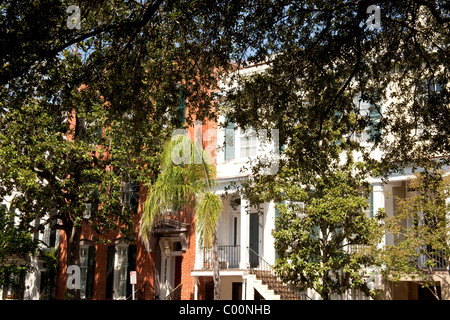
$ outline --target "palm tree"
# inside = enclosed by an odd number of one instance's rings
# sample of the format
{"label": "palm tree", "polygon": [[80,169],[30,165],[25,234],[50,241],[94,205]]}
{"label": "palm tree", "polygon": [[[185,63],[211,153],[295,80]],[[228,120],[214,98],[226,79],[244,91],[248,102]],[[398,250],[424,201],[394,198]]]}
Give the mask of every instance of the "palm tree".
{"label": "palm tree", "polygon": [[212,249],[213,261],[214,299],[219,299],[220,280],[219,275],[218,250],[217,227],[222,208],[222,200],[213,190],[213,186],[217,184],[215,168],[210,157],[198,142],[194,142],[186,135],[176,135],[165,144],[161,157],[161,171],[155,183],[150,186],[147,198],[144,204],[139,233],[144,244],[148,245],[153,227],[165,217],[164,213],[182,210],[193,210],[196,214],[196,229],[200,245]]}

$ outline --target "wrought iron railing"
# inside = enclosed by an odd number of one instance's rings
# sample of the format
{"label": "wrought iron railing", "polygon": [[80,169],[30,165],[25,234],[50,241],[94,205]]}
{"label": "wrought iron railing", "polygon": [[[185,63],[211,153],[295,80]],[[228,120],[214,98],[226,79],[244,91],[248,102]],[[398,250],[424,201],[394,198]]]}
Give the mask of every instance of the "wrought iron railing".
{"label": "wrought iron railing", "polygon": [[[240,256],[240,245],[222,245],[218,247],[218,259],[220,269],[224,269],[239,268]],[[213,257],[212,248],[203,248],[203,269],[213,269]]]}
{"label": "wrought iron railing", "polygon": [[282,300],[306,300],[311,299],[304,293],[299,291],[292,285],[284,283],[279,276],[274,273],[272,266],[259,255],[254,251],[251,248],[247,247],[249,252],[250,270],[251,273],[256,275],[256,277],[262,281],[262,283],[266,285],[276,293],[274,294],[280,295]]}
{"label": "wrought iron railing", "polygon": [[165,300],[181,300],[181,292],[182,284],[179,284],[176,288],[171,291],[164,299]]}
{"label": "wrought iron railing", "polygon": [[419,255],[419,256],[417,260],[417,266],[420,268],[430,268],[433,270],[447,270],[449,266],[447,258],[443,256],[442,252],[438,250],[435,250],[435,251],[430,248],[426,246],[426,247],[422,248],[422,250],[418,250],[418,251],[423,253]]}

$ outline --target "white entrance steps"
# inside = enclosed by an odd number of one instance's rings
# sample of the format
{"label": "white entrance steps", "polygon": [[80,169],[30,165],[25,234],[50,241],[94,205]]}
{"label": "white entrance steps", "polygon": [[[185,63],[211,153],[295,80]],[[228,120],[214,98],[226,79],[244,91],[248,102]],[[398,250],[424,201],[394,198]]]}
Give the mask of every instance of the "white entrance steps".
{"label": "white entrance steps", "polygon": [[255,290],[266,300],[281,300],[281,299],[280,295],[278,295],[271,289],[266,285],[261,282],[263,281],[259,279],[253,274],[248,274],[242,277],[246,280],[246,299],[249,300],[254,300],[255,298]]}

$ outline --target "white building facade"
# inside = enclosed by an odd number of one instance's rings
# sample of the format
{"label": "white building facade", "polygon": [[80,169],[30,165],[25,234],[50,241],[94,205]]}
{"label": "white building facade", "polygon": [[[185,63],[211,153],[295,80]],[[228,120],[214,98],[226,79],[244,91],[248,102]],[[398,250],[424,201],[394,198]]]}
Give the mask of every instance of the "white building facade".
{"label": "white building facade", "polygon": [[[287,286],[282,287],[274,277],[261,279],[275,263],[276,255],[272,231],[275,227],[277,213],[273,202],[262,204],[258,213],[255,209],[249,209],[245,198],[236,194],[229,194],[223,197],[223,209],[218,228],[220,276],[220,298],[249,300],[258,299],[320,299],[320,295],[309,289],[304,292],[298,292]],[[216,158],[219,185],[216,192],[224,196],[227,188],[232,182],[237,184],[250,173],[242,167],[248,167],[250,161],[265,155],[272,150],[279,150],[277,135],[268,142],[264,134],[258,136],[250,130],[245,131],[240,128],[235,128],[233,124],[228,124],[227,128],[218,128]],[[409,197],[408,180],[414,176],[411,168],[405,168],[404,173],[391,175],[385,182],[376,176],[369,181],[373,188],[369,201],[370,207],[366,214],[372,218],[379,209],[384,209],[388,216],[394,216],[396,207],[394,197]],[[373,285],[384,290],[380,299],[420,299],[425,293],[421,291],[420,284],[414,283],[406,279],[400,285],[382,281],[381,276],[372,277]],[[203,289],[202,280],[213,276],[211,260],[211,252],[197,246],[195,269],[190,272],[195,279],[196,287],[195,299],[199,298],[199,290]],[[332,299],[353,300],[370,299],[361,293],[353,290],[341,296],[334,295]],[[368,140],[370,133],[364,132],[356,138],[369,149],[372,145]],[[392,235],[386,234],[379,246],[394,244]],[[245,73],[260,72],[267,66],[257,66],[243,71]],[[368,104],[360,102],[361,113],[370,112]],[[383,154],[375,148],[370,156],[379,159]],[[278,169],[276,161],[271,163],[270,169],[274,174]],[[450,298],[449,288],[442,291],[443,298]],[[450,166],[445,166],[443,170],[450,174]],[[218,123],[225,123],[225,117],[221,116]],[[448,265],[445,270],[436,270],[448,273]],[[386,106],[383,101],[382,110]],[[377,122],[377,114],[373,119]],[[267,285],[268,281],[272,281],[271,285]],[[262,270],[259,274],[256,269]],[[284,288],[278,290],[272,288]],[[368,275],[372,270],[368,270]]]}

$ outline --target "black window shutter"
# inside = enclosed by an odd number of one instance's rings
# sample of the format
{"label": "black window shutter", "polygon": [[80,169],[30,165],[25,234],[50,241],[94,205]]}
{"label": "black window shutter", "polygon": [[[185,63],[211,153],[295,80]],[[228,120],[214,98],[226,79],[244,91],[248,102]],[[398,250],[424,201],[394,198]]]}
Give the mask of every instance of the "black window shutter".
{"label": "black window shutter", "polygon": [[89,247],[88,256],[88,266],[86,284],[86,298],[88,299],[92,299],[93,295],[94,280],[95,270],[95,246],[91,246]]}
{"label": "black window shutter", "polygon": [[128,256],[127,275],[127,291],[126,296],[129,297],[132,293],[132,287],[130,283],[130,271],[136,271],[136,245],[129,245],[128,250]]}
{"label": "black window shutter", "polygon": [[115,247],[114,245],[110,245],[109,247],[108,245],[107,264],[106,285],[106,299],[112,299],[113,297],[114,274],[114,263],[115,251]]}

